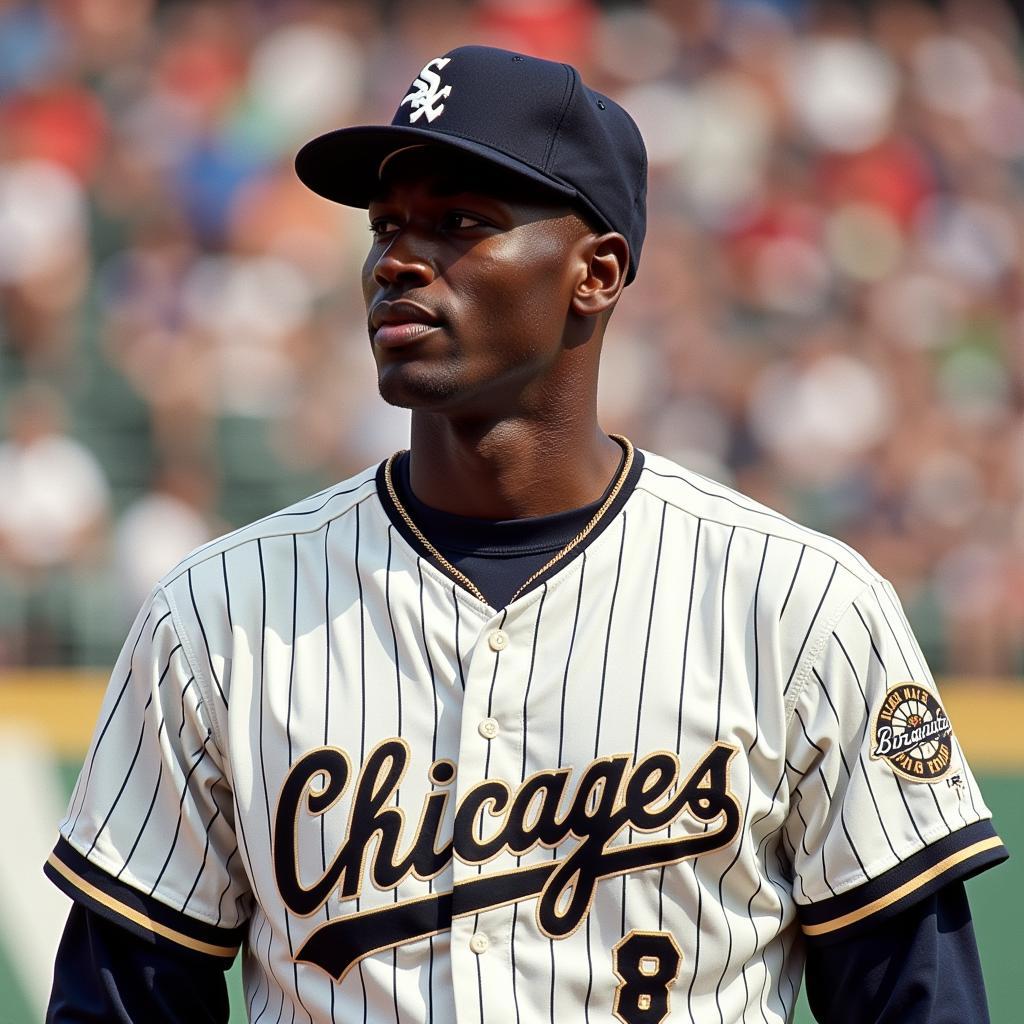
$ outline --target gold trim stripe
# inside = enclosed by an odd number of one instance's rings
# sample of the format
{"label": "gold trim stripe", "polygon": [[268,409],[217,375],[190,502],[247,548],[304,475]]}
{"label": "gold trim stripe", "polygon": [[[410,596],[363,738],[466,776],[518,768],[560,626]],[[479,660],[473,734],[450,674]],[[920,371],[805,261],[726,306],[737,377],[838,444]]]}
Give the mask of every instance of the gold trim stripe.
{"label": "gold trim stripe", "polygon": [[962,862],[990,849],[1002,846],[1000,837],[994,836],[978,842],[951,855],[889,893],[856,910],[824,923],[802,925],[803,931],[808,935],[814,936],[828,933],[857,922],[891,905]]}
{"label": "gold trim stripe", "polygon": [[238,951],[238,946],[219,946],[196,939],[173,929],[126,905],[110,896],[80,876],[70,868],[52,852],[47,862],[80,891],[113,910],[119,915],[151,931],[180,945],[217,957],[234,957]]}

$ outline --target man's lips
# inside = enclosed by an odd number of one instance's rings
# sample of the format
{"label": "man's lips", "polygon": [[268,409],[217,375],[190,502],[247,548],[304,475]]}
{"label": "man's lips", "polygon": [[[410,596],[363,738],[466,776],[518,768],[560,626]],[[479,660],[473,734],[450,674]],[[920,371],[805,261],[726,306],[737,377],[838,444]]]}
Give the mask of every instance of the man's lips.
{"label": "man's lips", "polygon": [[383,347],[395,347],[411,343],[440,325],[441,321],[439,317],[428,309],[408,300],[382,301],[373,306],[370,313],[368,324],[372,340],[377,345]]}

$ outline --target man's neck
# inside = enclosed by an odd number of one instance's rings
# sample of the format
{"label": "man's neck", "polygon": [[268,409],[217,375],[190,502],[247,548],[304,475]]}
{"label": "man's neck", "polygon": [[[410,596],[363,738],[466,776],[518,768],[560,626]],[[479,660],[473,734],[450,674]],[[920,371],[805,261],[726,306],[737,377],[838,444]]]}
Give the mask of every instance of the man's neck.
{"label": "man's neck", "polygon": [[622,448],[602,431],[594,418],[577,425],[522,420],[464,424],[433,413],[413,412],[410,475],[412,491],[425,505],[454,514],[489,519],[513,519],[546,515],[588,505],[602,496],[621,462]]}

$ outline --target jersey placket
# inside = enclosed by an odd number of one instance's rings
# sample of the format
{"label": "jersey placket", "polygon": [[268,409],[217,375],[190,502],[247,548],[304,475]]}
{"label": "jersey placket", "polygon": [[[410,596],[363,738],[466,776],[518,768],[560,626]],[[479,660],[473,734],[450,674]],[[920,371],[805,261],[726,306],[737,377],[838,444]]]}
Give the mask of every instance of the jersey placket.
{"label": "jersey placket", "polygon": [[[468,663],[459,745],[456,797],[460,807],[474,789],[489,780],[517,781],[522,753],[521,715],[522,691],[529,665],[532,636],[531,600],[527,599],[512,609],[503,610],[485,622],[476,637]],[[467,863],[456,855],[453,859],[454,890],[451,953],[457,1015],[459,1022],[478,1022],[485,1012],[489,1015],[511,1001],[511,907],[478,912],[479,897],[463,887],[475,879],[516,868],[516,858],[503,851],[485,864]],[[485,810],[472,822],[473,836],[486,842],[500,831],[504,819]]]}

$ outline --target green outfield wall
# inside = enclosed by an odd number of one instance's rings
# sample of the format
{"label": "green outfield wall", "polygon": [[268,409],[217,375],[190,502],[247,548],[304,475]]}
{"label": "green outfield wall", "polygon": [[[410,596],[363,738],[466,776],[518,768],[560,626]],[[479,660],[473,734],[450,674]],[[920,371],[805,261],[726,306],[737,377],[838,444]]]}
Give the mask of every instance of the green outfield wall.
{"label": "green outfield wall", "polygon": [[[942,684],[944,702],[993,812],[996,826],[1011,852],[1011,861],[968,882],[994,1024],[1018,1024],[1021,1020],[1020,993],[1024,954],[1021,921],[1024,916],[1024,758],[1021,724],[1024,720],[1024,682],[948,681]],[[97,712],[104,681],[94,674],[52,673],[0,674],[0,771],[10,776],[0,786],[0,818],[5,824],[0,840],[0,884],[27,892],[50,885],[41,875],[41,862],[46,853],[22,848],[21,837],[37,833],[43,843],[56,826],[75,779]],[[47,937],[59,931],[59,922],[28,920],[0,909],[0,1024],[38,1024],[41,987],[50,969],[45,956],[25,962],[26,927],[46,932],[38,941],[46,948]],[[231,973],[232,1024],[242,1024],[245,1020],[237,963]],[[795,1020],[799,1024],[813,1024],[802,997]]]}

